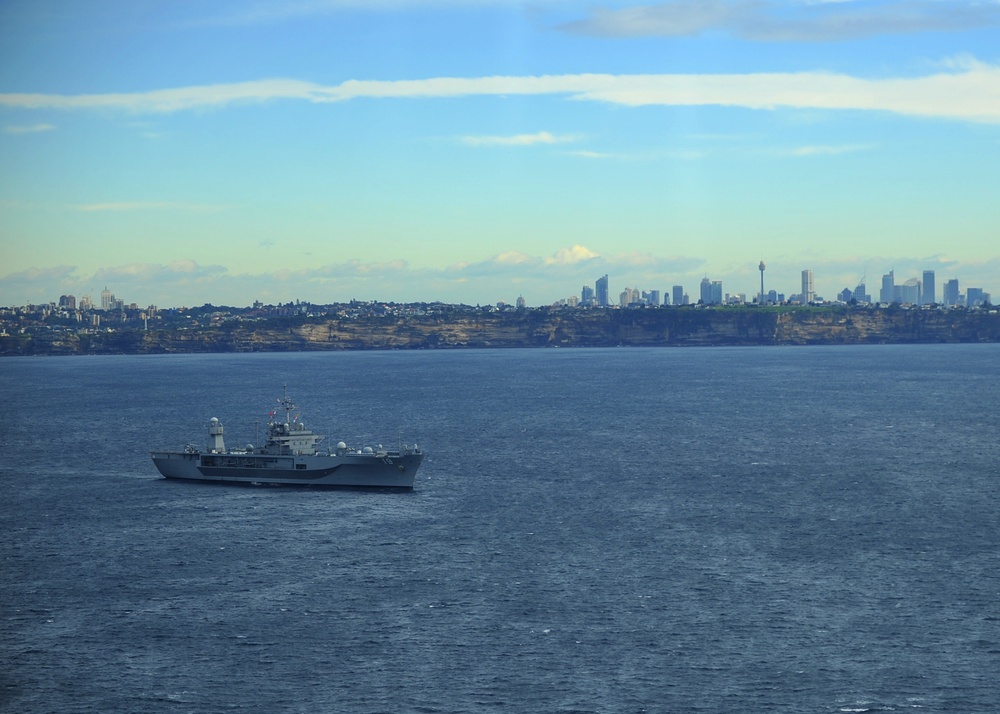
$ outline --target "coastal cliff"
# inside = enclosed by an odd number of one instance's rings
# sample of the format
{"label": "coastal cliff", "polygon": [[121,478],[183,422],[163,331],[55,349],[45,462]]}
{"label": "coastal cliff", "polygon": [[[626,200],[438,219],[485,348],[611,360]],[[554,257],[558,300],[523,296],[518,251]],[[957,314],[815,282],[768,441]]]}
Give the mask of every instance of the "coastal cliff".
{"label": "coastal cliff", "polygon": [[357,318],[305,318],[226,323],[202,328],[45,333],[0,336],[0,354],[133,354],[283,351],[551,347],[650,346],[716,346],[1000,342],[1000,314],[995,310],[930,310],[839,306],[790,308],[684,308],[619,310],[550,308],[502,312],[458,311],[446,315],[372,316]]}

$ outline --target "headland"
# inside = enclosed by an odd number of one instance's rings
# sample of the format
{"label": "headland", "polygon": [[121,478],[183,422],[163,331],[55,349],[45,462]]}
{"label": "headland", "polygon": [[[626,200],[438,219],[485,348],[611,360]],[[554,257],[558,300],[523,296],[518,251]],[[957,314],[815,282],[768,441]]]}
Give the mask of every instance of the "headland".
{"label": "headland", "polygon": [[460,305],[384,306],[368,310],[374,303],[352,303],[337,310],[296,310],[280,316],[247,316],[234,309],[205,306],[188,315],[154,325],[79,327],[43,323],[5,330],[0,336],[0,355],[142,354],[476,348],[758,346],[791,345],[830,345],[1000,342],[1000,309],[988,306],[973,309],[932,307],[827,305],[819,306],[697,306],[620,309],[550,307],[501,310]]}

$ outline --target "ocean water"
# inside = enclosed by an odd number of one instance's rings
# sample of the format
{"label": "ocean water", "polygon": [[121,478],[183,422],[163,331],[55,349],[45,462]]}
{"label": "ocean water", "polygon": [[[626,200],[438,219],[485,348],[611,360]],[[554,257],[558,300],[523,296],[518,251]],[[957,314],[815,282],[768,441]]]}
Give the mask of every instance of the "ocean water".
{"label": "ocean water", "polygon": [[[457,351],[3,359],[0,386],[8,404],[0,429],[0,706],[3,712],[1000,712],[1000,345],[776,348]],[[417,441],[429,452],[412,492],[245,487],[169,482],[158,477],[147,451],[202,440],[209,417],[222,419],[230,445],[251,441],[286,383],[309,426],[351,443]]]}

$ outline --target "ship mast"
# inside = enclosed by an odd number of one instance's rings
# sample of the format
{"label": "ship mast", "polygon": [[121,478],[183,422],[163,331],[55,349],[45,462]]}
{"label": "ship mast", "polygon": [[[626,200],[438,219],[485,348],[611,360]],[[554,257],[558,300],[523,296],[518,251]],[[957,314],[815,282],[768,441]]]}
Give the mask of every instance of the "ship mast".
{"label": "ship mast", "polygon": [[287,383],[283,387],[283,396],[281,402],[286,412],[285,425],[291,426],[290,414],[296,407],[287,396]]}

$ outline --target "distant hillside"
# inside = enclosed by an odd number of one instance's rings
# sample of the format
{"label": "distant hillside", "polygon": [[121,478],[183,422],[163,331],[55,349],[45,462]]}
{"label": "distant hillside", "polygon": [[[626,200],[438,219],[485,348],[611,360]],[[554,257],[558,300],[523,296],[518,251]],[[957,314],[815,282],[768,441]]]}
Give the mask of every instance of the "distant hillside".
{"label": "distant hillside", "polygon": [[447,316],[375,317],[332,319],[288,318],[256,322],[230,321],[214,327],[181,329],[131,330],[79,334],[66,332],[0,337],[0,354],[134,354],[222,352],[543,347],[796,345],[837,344],[1000,342],[1000,312],[993,310],[939,310],[845,307],[757,308],[752,307],[700,308],[592,309],[548,308],[502,312],[457,312]]}

